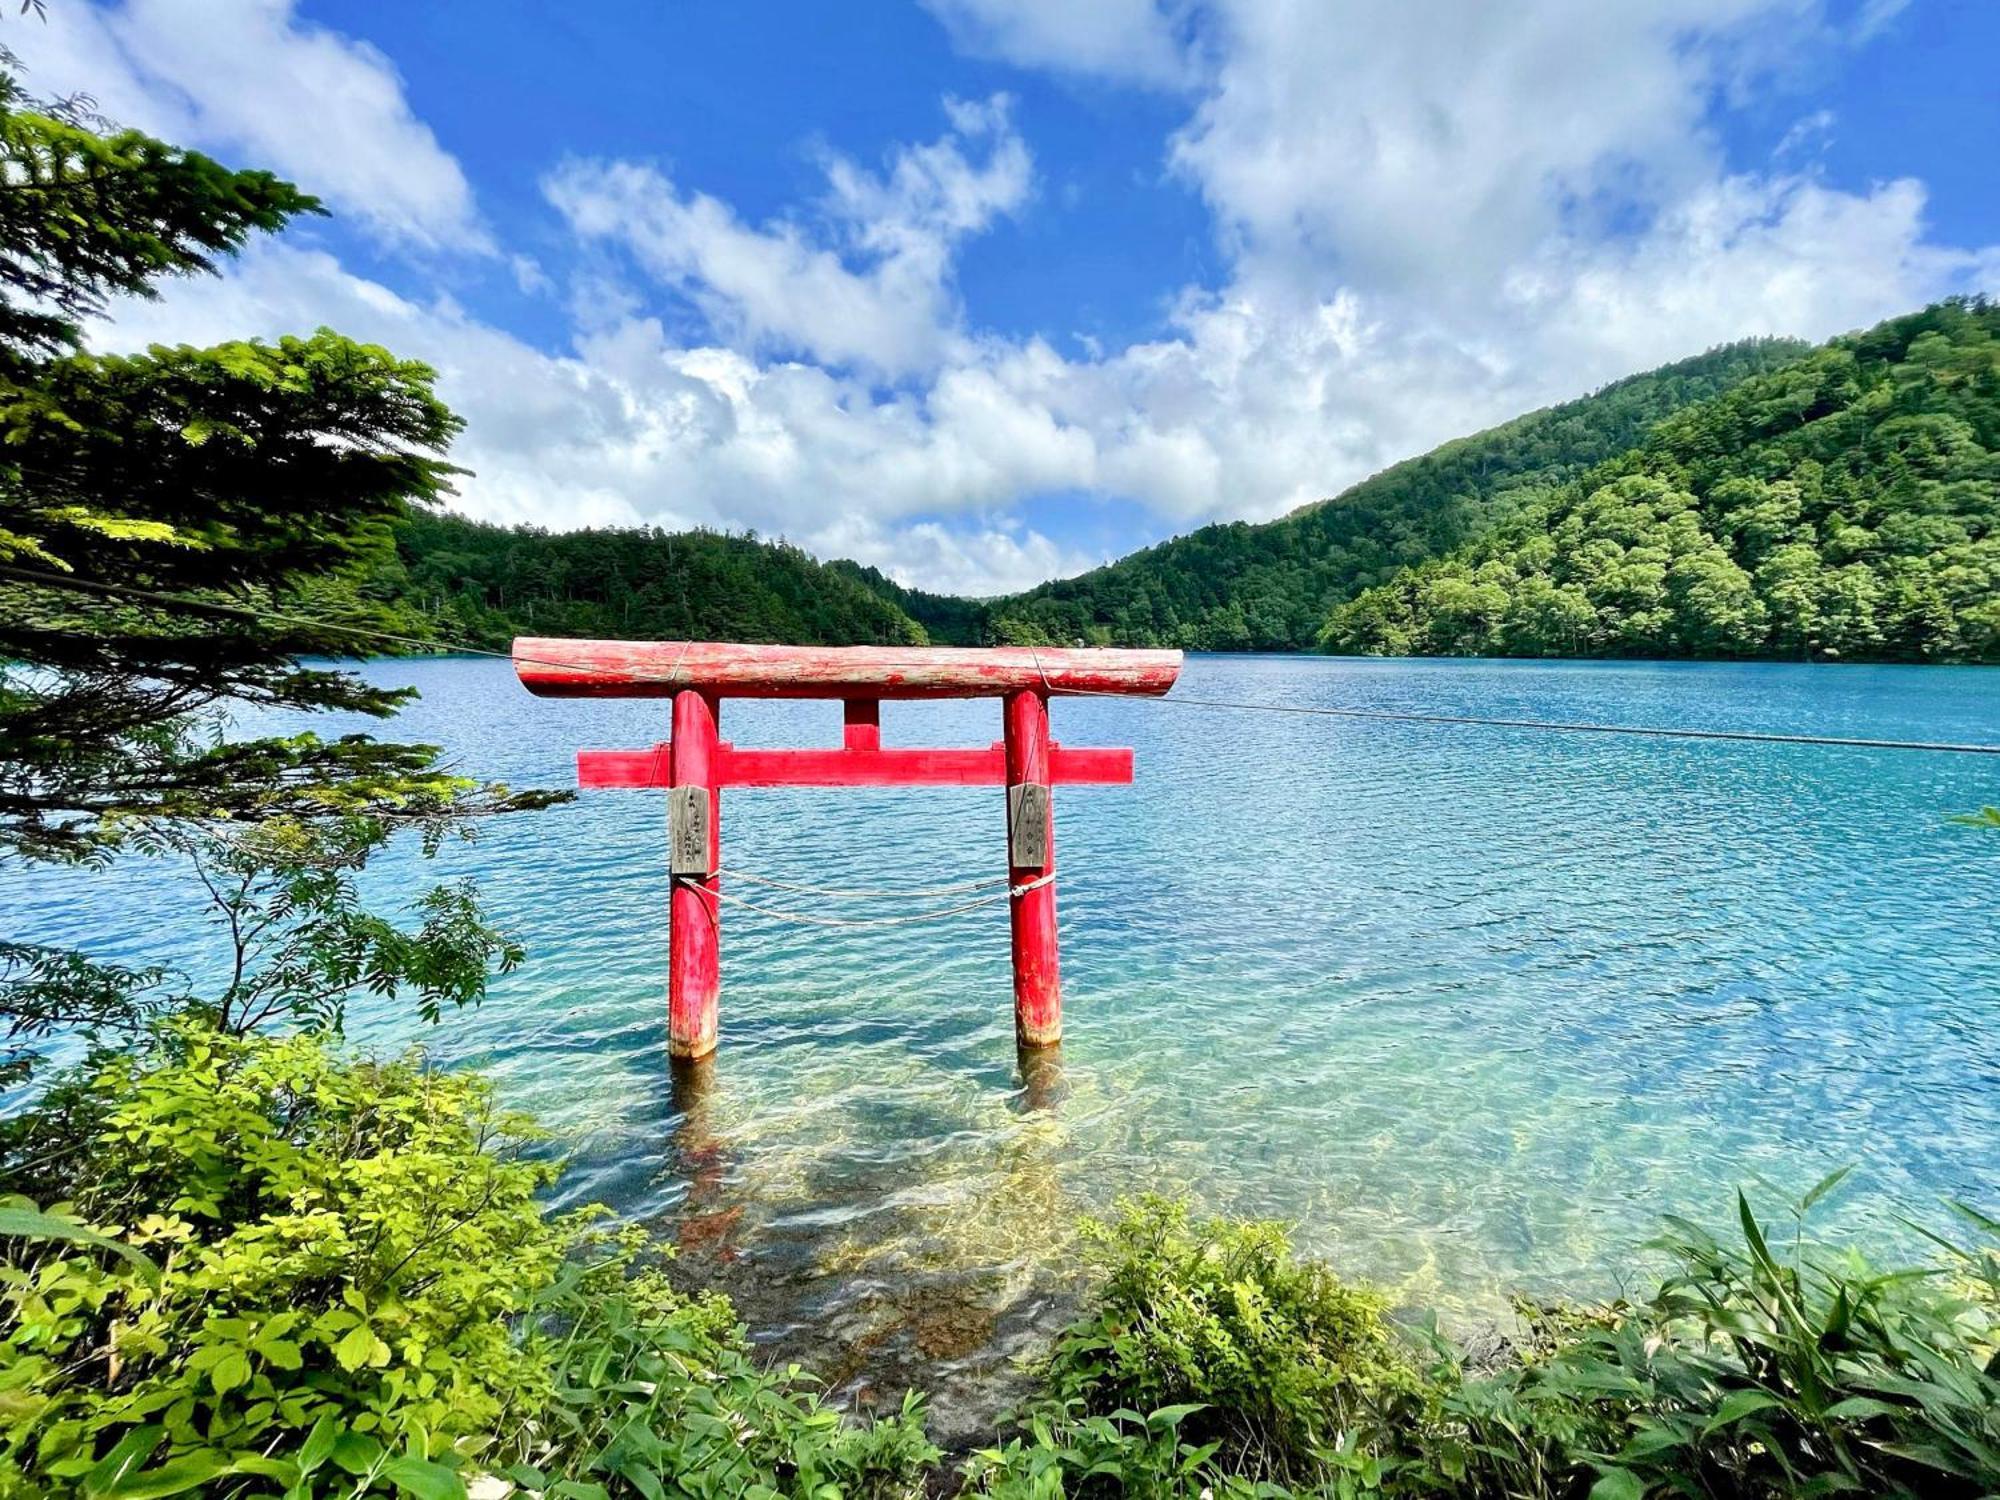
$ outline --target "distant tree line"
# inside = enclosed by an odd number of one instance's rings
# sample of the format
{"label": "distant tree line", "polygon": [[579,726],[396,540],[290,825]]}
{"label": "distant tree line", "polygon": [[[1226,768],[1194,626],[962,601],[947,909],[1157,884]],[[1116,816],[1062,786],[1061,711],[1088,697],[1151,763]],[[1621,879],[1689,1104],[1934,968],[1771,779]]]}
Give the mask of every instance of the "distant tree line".
{"label": "distant tree line", "polygon": [[[440,642],[503,648],[515,634],[624,638],[698,638],[792,644],[922,644],[928,639],[922,627],[859,576],[853,565],[825,565],[790,543],[699,530],[675,533],[653,528],[609,528],[557,533],[533,527],[498,527],[448,515],[414,514],[399,527],[394,558],[371,569],[354,587],[356,602],[387,607],[403,632]],[[350,602],[329,596],[323,603],[337,610]]]}

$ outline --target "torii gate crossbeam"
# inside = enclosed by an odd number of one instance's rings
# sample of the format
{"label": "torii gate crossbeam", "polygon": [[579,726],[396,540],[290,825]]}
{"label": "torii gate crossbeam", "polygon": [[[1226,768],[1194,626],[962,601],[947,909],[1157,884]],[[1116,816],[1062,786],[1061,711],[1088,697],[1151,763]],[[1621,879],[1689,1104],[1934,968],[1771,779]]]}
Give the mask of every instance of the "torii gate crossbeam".
{"label": "torii gate crossbeam", "polygon": [[[718,1027],[721,791],[724,787],[946,785],[1007,787],[1011,929],[1017,1040],[1026,1047],[1051,1045],[1062,1037],[1052,791],[1057,784],[1129,784],[1133,778],[1132,750],[1061,747],[1049,737],[1048,698],[1063,694],[1160,696],[1172,688],[1181,667],[1181,652],[1020,648],[790,647],[683,642],[636,642],[519,638],[512,649],[517,673],[530,692],[551,697],[671,697],[671,738],[648,750],[579,752],[579,785],[586,788],[665,788],[673,796],[669,960],[669,1043],[674,1057],[700,1058],[715,1048]],[[732,697],[843,699],[843,745],[837,749],[784,750],[739,748],[719,738],[720,701]],[[1003,739],[986,749],[883,748],[878,706],[883,698],[952,698],[1001,697]]]}

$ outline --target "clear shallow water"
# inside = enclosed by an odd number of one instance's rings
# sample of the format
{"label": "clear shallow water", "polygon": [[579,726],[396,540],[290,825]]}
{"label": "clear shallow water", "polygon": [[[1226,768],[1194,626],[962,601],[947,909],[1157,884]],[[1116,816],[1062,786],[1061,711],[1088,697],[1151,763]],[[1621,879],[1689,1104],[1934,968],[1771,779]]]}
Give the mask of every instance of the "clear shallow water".
{"label": "clear shallow water", "polygon": [[[353,1035],[370,1046],[411,1041],[495,1071],[508,1099],[558,1127],[574,1161],[564,1201],[603,1200],[678,1237],[687,1274],[728,1288],[761,1337],[864,1401],[914,1380],[943,1395],[945,1427],[976,1420],[997,1369],[1063,1315],[1075,1217],[1142,1187],[1189,1193],[1207,1210],[1291,1220],[1303,1246],[1452,1314],[1487,1316],[1512,1288],[1607,1290],[1665,1210],[1723,1220],[1738,1182],[1797,1191],[1837,1164],[1857,1164],[1822,1227],[1887,1249],[1948,1195],[1993,1204],[2000,1181],[2000,841],[1945,818],[2000,798],[2000,759],[1361,723],[1084,698],[1055,706],[1059,739],[1138,747],[1138,785],[1058,794],[1067,1039],[1060,1058],[1024,1080],[1012,1043],[1004,908],[892,931],[795,929],[726,911],[721,1052],[711,1066],[675,1080],[664,1062],[664,798],[615,792],[498,826],[434,863],[391,857],[372,876],[384,901],[466,871],[531,954],[479,1010],[427,1031],[393,1007],[357,1005]],[[2000,741],[2000,673],[1961,669],[1206,658],[1191,658],[1179,691],[1195,697],[1965,741]],[[725,862],[819,884],[926,885],[997,872],[1004,838],[997,791],[738,791],[724,799]],[[641,746],[665,735],[665,705],[532,700],[500,661],[372,662],[368,676],[423,689],[395,733],[442,744],[467,770],[524,784],[570,785],[579,746]],[[202,969],[213,949],[173,870],[126,865],[107,873],[0,873],[9,935]],[[995,704],[884,705],[885,744],[986,744],[1000,732]],[[723,733],[744,744],[837,744],[838,705],[728,703]]]}

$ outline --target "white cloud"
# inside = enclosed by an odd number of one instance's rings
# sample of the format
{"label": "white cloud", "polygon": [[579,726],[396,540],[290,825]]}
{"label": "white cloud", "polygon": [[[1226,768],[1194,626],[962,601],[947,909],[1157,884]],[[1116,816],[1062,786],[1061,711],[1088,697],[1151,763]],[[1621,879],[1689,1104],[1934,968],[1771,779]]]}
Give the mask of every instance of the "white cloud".
{"label": "white cloud", "polygon": [[683,193],[656,168],[624,162],[570,162],[547,178],[545,194],[579,236],[625,248],[654,279],[694,302],[714,328],[751,349],[806,354],[825,363],[861,363],[892,377],[934,368],[960,345],[951,276],[955,245],[1025,202],[1033,182],[1030,155],[1008,119],[1008,101],[1003,96],[981,103],[946,101],[952,131],[935,143],[898,149],[880,176],[839,155],[827,154],[826,235],[793,221],[746,226],[727,204],[700,192]]}
{"label": "white cloud", "polygon": [[1252,273],[1293,277],[1309,291],[1344,285],[1478,306],[1510,267],[1553,237],[1594,234],[1604,206],[1646,208],[1686,191],[1714,172],[1717,149],[1706,124],[1712,89],[1736,55],[1725,44],[1754,36],[1752,22],[1799,8],[1787,0],[1549,0],[1497,7],[1478,0],[1440,0],[1417,13],[1399,5],[1300,6],[1255,0],[1224,0],[1216,9],[1225,41],[1206,96],[1172,144],[1173,160],[1206,197]]}
{"label": "white cloud", "polygon": [[1690,334],[1710,342],[1762,333],[1826,334],[1862,326],[1889,314],[1909,310],[1953,287],[2000,285],[2000,252],[1969,253],[1931,245],[1924,238],[1922,185],[1907,179],[1881,184],[1867,194],[1843,193],[1807,179],[1735,176],[1705,185],[1671,206],[1652,233],[1634,242],[1588,247],[1557,243],[1517,270],[1507,290],[1513,316],[1540,330],[1548,348],[1570,358],[1604,360],[1606,351],[1642,367],[1685,352]]}
{"label": "white cloud", "polygon": [[[593,252],[568,279],[574,341],[566,353],[541,351],[440,301],[408,301],[312,252],[266,246],[217,281],[180,288],[165,305],[131,310],[103,342],[283,331],[325,322],[437,364],[443,393],[467,418],[465,508],[496,519],[572,525],[639,521],[758,528],[828,555],[853,555],[922,586],[987,593],[1096,563],[1009,517],[1023,498],[1072,492],[1135,499],[1164,527],[1281,513],[1436,443],[1716,343],[1762,332],[1826,337],[1959,289],[2000,286],[2000,250],[1941,247],[1927,236],[1922,184],[1903,179],[1852,192],[1785,168],[1733,170],[1712,130],[1715,109],[1781,42],[1842,46],[1810,0],[1638,0],[1614,7],[1561,0],[1497,9],[1474,0],[1440,1],[1420,24],[1405,10],[1218,0],[1199,17],[1125,19],[1201,33],[1204,52],[1174,52],[1201,92],[1165,153],[1212,206],[1230,269],[1218,288],[1183,288],[1159,337],[1071,357],[1071,340],[985,334],[958,296],[954,261],[965,241],[1029,202],[1034,164],[1003,100],[946,104],[950,130],[933,142],[894,149],[875,170],[827,154],[825,195],[763,225],[641,163],[569,163],[547,179],[547,196]],[[1098,42],[1077,42],[1056,10],[1026,3],[1009,10],[1013,55],[1132,77]]]}
{"label": "white cloud", "polygon": [[553,290],[554,283],[536,259],[527,255],[515,254],[508,257],[508,265],[518,291],[527,296],[541,295]]}
{"label": "white cloud", "polygon": [[952,527],[932,520],[885,528],[863,517],[843,517],[815,535],[812,545],[825,556],[847,557],[877,567],[901,584],[972,596],[1019,592],[1052,577],[1073,575],[1097,565],[1102,560],[1058,545],[1039,533],[1002,518],[977,519],[971,527]]}
{"label": "white cloud", "polygon": [[242,156],[242,165],[272,168],[393,244],[429,250],[488,252],[492,247],[462,168],[411,109],[395,66],[375,48],[299,19],[290,0],[132,0],[106,8],[70,0],[49,6],[46,21],[9,26],[5,40],[28,66],[31,85],[42,94],[88,93],[107,117],[184,144]]}
{"label": "white cloud", "polygon": [[1787,130],[1771,153],[1774,161],[1809,155],[1824,146],[1831,137],[1836,121],[1836,113],[1823,107],[1800,118]]}
{"label": "white cloud", "polygon": [[964,50],[1029,66],[1097,74],[1154,85],[1178,85],[1191,81],[1192,71],[1179,40],[1187,6],[1150,0],[970,0],[922,0]]}
{"label": "white cloud", "polygon": [[[576,526],[648,523],[758,530],[787,536],[823,556],[847,555],[877,564],[907,582],[980,591],[1018,587],[1095,562],[1025,528],[983,514],[1017,497],[1025,486],[1068,474],[1064,461],[1031,445],[1032,423],[996,444],[977,391],[956,391],[932,401],[923,394],[875,398],[865,384],[802,363],[763,363],[726,347],[677,347],[653,319],[625,317],[580,340],[574,355],[552,356],[468,317],[447,302],[420,304],[346,271],[327,253],[270,245],[251,249],[224,277],[187,283],[160,302],[125,305],[114,323],[91,329],[91,344],[104,348],[282,334],[323,322],[435,365],[441,393],[469,422],[451,456],[474,472],[460,483],[459,508],[492,520]],[[933,511],[972,515],[971,524],[940,522]],[[1044,430],[1039,440],[1060,450],[1064,435]]]}

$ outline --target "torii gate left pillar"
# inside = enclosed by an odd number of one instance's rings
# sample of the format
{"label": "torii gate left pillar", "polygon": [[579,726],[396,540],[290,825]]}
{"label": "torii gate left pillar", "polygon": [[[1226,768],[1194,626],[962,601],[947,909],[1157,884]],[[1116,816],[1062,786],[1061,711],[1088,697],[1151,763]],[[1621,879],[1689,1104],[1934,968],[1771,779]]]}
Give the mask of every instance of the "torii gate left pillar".
{"label": "torii gate left pillar", "polygon": [[702,845],[700,873],[685,869],[687,851],[675,848],[671,862],[675,871],[670,888],[669,997],[669,1034],[671,1055],[700,1059],[715,1048],[718,1032],[720,980],[720,858],[721,790],[719,771],[719,698],[698,689],[688,689],[675,693],[668,750],[670,787],[690,789],[706,800],[706,813],[689,832]]}
{"label": "torii gate left pillar", "polygon": [[[1006,789],[1010,917],[1017,1039],[1025,1048],[1052,1045],[1062,1037],[1052,788],[1061,783],[1129,784],[1133,775],[1130,749],[1066,749],[1050,737],[1048,698],[1062,693],[1159,695],[1169,691],[1181,668],[1180,652],[1085,650],[902,648],[810,648],[521,638],[514,643],[515,665],[523,683],[539,696],[672,698],[671,741],[645,751],[586,751],[579,753],[579,784],[585,787],[663,787],[671,789],[672,829],[669,965],[669,1043],[674,1057],[705,1057],[717,1045],[719,1007],[721,793],[725,786],[1003,785]],[[740,750],[719,737],[720,701],[727,696],[842,698],[843,746],[837,750]],[[986,749],[883,749],[880,740],[880,699],[991,696],[1002,699],[1003,739]]]}

